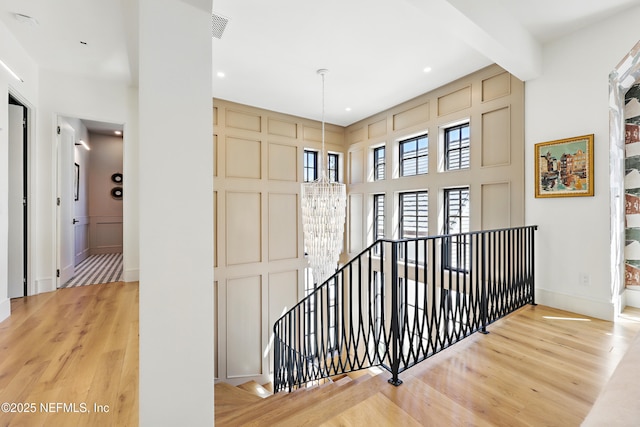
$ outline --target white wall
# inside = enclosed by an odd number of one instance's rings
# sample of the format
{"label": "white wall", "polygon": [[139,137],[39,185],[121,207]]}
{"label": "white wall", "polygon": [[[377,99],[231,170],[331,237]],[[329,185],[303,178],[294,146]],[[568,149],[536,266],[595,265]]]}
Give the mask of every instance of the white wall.
{"label": "white wall", "polygon": [[[537,302],[543,304],[605,319],[613,319],[614,313],[610,284],[609,116],[608,88],[609,74],[638,41],[639,33],[632,30],[640,21],[640,6],[544,46],[542,76],[525,84],[525,159],[526,223],[540,225],[536,237],[536,284]],[[534,199],[534,144],[541,142],[588,134],[594,133],[595,185],[595,197],[548,198]],[[579,279],[581,274],[589,276],[589,285],[582,284]]]}
{"label": "white wall", "polygon": [[[9,92],[31,107],[37,105],[38,99],[38,69],[36,64],[22,48],[4,25],[0,22],[0,59],[22,78],[23,82],[16,80],[2,68],[0,68],[0,115],[0,262],[0,322],[10,315],[10,303],[7,297],[8,288],[7,283],[8,231],[7,201],[8,185],[8,134],[7,130],[8,118],[8,96]],[[30,200],[30,209],[32,213],[36,207],[35,201]],[[34,111],[31,111],[30,121],[35,117]],[[34,177],[34,171],[31,167],[30,176]],[[33,146],[31,140],[29,148]]]}
{"label": "white wall", "polygon": [[[55,290],[55,252],[55,180],[54,180],[56,152],[56,115],[125,124],[125,145],[137,145],[137,134],[128,131],[129,126],[137,127],[136,118],[130,104],[133,89],[123,82],[101,81],[86,77],[70,75],[43,69],[40,74],[40,101],[37,125],[38,129],[35,156],[36,177],[35,182],[38,207],[36,218],[36,227],[37,239],[35,247],[35,293]],[[137,248],[130,250],[125,245],[125,268],[137,270]],[[137,224],[137,200],[125,198],[123,204],[131,204],[128,213]],[[133,177],[128,186],[137,187],[137,183]],[[133,236],[137,236],[137,229],[129,229]],[[135,168],[134,164],[129,164],[129,168]],[[124,169],[123,174],[127,175],[128,170]],[[124,217],[126,223],[129,217]]]}
{"label": "white wall", "polygon": [[209,426],[213,424],[214,338],[213,273],[213,175],[211,76],[212,72],[211,43],[211,2],[200,9],[176,0],[140,0],[139,20],[139,84],[140,272],[140,426]]}

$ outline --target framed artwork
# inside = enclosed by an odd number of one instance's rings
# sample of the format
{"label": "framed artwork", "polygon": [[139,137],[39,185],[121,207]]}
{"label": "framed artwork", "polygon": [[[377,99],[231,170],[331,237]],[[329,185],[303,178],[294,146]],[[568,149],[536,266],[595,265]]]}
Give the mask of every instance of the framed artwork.
{"label": "framed artwork", "polygon": [[587,135],[535,144],[535,198],[590,196],[594,196],[594,182],[593,175],[594,163],[593,152],[594,134]]}
{"label": "framed artwork", "polygon": [[74,187],[74,200],[77,201],[79,200],[79,192],[80,172],[80,165],[77,163],[75,163]]}

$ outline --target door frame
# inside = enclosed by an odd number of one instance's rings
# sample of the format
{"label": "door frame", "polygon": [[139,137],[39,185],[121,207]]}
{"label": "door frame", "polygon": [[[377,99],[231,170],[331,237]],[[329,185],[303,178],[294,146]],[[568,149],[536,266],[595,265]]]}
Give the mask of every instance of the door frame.
{"label": "door frame", "polygon": [[[52,221],[53,238],[52,247],[53,258],[52,281],[53,285],[51,290],[58,290],[60,285],[57,272],[60,267],[59,265],[60,254],[59,231],[58,227],[59,221],[59,210],[57,205],[58,189],[58,179],[59,167],[58,160],[60,145],[59,136],[57,133],[57,128],[61,119],[75,119],[101,122],[116,125],[121,127],[123,142],[122,154],[123,158],[123,171],[126,175],[126,146],[127,124],[117,120],[112,120],[93,117],[84,117],[73,114],[67,114],[58,112],[52,114],[52,139],[54,144],[52,156],[52,162],[53,166],[52,171],[53,189],[52,206],[53,210]],[[123,227],[122,235],[123,241],[122,251],[123,259],[123,275],[126,271],[127,255],[125,232],[127,225],[127,218],[125,214],[124,201],[123,202],[123,217],[122,215]]]}
{"label": "door frame", "polygon": [[9,85],[7,103],[22,106],[24,110],[25,127],[23,129],[23,183],[24,187],[23,192],[26,202],[23,213],[23,273],[25,281],[23,287],[23,296],[35,295],[36,292],[33,281],[33,273],[32,250],[35,246],[35,234],[32,232],[33,228],[35,211],[32,207],[35,200],[35,193],[33,185],[35,181],[34,173],[35,169],[34,164],[34,156],[30,154],[35,151],[33,141],[35,117],[33,106],[22,96]]}

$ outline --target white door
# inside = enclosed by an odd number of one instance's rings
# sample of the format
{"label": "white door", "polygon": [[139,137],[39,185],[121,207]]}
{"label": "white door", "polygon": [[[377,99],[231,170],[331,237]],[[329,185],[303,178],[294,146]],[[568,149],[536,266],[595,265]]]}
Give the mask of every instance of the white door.
{"label": "white door", "polygon": [[57,218],[58,224],[57,229],[58,253],[57,268],[59,272],[57,287],[64,285],[74,274],[74,248],[75,244],[74,229],[74,178],[75,174],[74,157],[74,151],[75,133],[74,129],[59,122],[58,146],[57,195]]}
{"label": "white door", "polygon": [[24,261],[24,226],[24,152],[23,148],[24,140],[24,127],[23,120],[25,107],[9,104],[9,125],[8,138],[9,159],[8,170],[9,174],[8,211],[9,228],[8,233],[8,298],[25,297],[24,290],[25,276]]}

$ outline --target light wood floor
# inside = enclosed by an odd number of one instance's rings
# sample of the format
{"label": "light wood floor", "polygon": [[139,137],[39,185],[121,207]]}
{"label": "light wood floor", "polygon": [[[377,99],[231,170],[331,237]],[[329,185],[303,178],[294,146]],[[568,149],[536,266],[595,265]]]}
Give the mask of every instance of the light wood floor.
{"label": "light wood floor", "polygon": [[400,375],[405,384],[395,387],[385,382],[391,376],[386,372],[365,381],[360,378],[345,385],[333,384],[315,391],[302,390],[283,397],[281,393],[254,403],[247,401],[234,405],[232,398],[238,391],[228,392],[228,387],[216,386],[216,426],[254,425],[259,426],[298,426],[302,425],[349,426],[579,426],[588,413],[595,400],[640,328],[637,312],[614,324],[542,306],[528,306],[489,326],[489,335],[476,334]]}
{"label": "light wood floor", "polygon": [[[298,412],[287,412],[283,394],[263,400],[277,399],[262,408],[258,415],[246,415],[253,425],[274,425],[260,422],[269,418],[268,411],[273,408],[279,410],[278,425],[376,426],[414,425],[535,426],[546,425],[579,426],[632,339],[640,329],[639,312],[632,312],[619,322],[611,323],[541,306],[528,306],[490,326],[488,335],[477,334],[402,374],[404,384],[399,387],[388,386],[386,372],[370,380],[359,379],[341,387],[343,393],[332,391],[315,405],[309,405],[296,396]],[[138,426],[138,285],[134,283],[113,283],[62,290],[12,301],[12,316],[0,324],[0,403],[36,404],[36,414],[0,413],[0,426]],[[95,412],[94,404],[110,407],[107,413]],[[90,413],[64,413],[65,409],[85,410]],[[216,394],[216,411],[223,396]],[[253,406],[243,401],[243,411]]]}
{"label": "light wood floor", "polygon": [[138,426],[138,284],[117,282],[68,289],[12,300],[12,316],[0,324],[0,404],[7,402],[14,404],[11,410],[28,410],[36,413],[14,413],[0,412],[0,426],[66,426]]}

